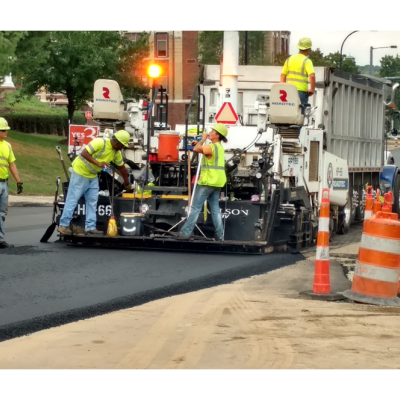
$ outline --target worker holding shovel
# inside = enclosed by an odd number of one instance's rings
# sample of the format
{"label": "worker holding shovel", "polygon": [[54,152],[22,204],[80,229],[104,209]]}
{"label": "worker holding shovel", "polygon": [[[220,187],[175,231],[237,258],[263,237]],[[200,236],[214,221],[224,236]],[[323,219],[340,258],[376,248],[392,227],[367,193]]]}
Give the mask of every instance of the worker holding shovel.
{"label": "worker holding shovel", "polygon": [[[186,222],[181,229],[178,239],[188,240],[193,230],[204,203],[208,198],[211,213],[215,229],[215,240],[222,241],[224,235],[223,226],[219,203],[221,188],[225,186],[226,181],[225,164],[225,153],[220,141],[227,142],[228,128],[223,124],[215,124],[209,135],[203,133],[202,139],[194,147],[193,152],[200,154],[201,171],[199,180],[193,198],[193,202],[189,210],[189,214]],[[208,138],[212,143],[209,145],[203,145]]]}
{"label": "worker holding shovel", "polygon": [[91,141],[77,158],[72,162],[72,174],[68,189],[66,201],[58,230],[62,235],[71,235],[70,223],[72,219],[74,211],[82,195],[85,195],[86,212],[85,229],[85,233],[89,235],[103,234],[103,232],[96,229],[96,213],[99,191],[98,175],[103,169],[108,167],[112,160],[119,170],[124,180],[124,186],[127,191],[131,191],[128,175],[121,152],[122,149],[127,147],[130,139],[130,135],[126,130],[122,130],[115,133],[111,139],[97,138]]}

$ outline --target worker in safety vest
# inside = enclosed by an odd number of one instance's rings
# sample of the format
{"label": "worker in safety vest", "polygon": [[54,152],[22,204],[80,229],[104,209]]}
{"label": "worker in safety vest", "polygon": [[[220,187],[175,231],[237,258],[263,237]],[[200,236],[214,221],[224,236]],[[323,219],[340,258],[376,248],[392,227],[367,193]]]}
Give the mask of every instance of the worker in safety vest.
{"label": "worker in safety vest", "polygon": [[19,178],[17,168],[15,163],[16,159],[12,150],[11,144],[6,141],[8,130],[10,130],[8,123],[4,118],[0,118],[0,249],[5,248],[12,248],[14,246],[5,242],[5,234],[3,226],[8,207],[8,183],[9,171],[10,171],[17,183],[17,194],[21,194],[23,190],[23,185]]}
{"label": "worker in safety vest", "polygon": [[299,50],[298,54],[290,57],[286,60],[282,70],[280,82],[285,83],[290,83],[295,85],[298,91],[301,103],[303,107],[302,113],[304,114],[305,106],[303,105],[308,104],[308,100],[315,92],[315,74],[312,61],[308,58],[312,45],[310,38],[301,38],[297,46]]}
{"label": "worker in safety vest", "polygon": [[72,219],[74,211],[83,194],[85,197],[86,211],[85,230],[86,234],[90,235],[103,234],[103,232],[96,229],[96,213],[99,191],[98,174],[104,169],[108,167],[112,160],[121,173],[124,180],[124,186],[127,191],[131,191],[128,175],[121,152],[123,148],[127,147],[130,139],[130,135],[126,130],[122,130],[115,133],[111,139],[97,138],[91,141],[77,158],[73,161],[71,179],[68,188],[66,201],[61,218],[58,230],[62,235],[71,235],[70,223]]}
{"label": "worker in safety vest", "polygon": [[[197,185],[192,204],[187,221],[183,226],[180,232],[178,239],[189,239],[204,203],[208,199],[211,213],[215,229],[215,240],[223,240],[224,235],[222,219],[219,205],[219,201],[221,189],[226,184],[225,161],[225,153],[220,141],[227,142],[228,128],[222,124],[216,124],[212,129],[209,135],[203,133],[202,138],[194,147],[193,152],[204,154],[201,161],[201,169],[200,178]],[[209,137],[211,144],[203,145]]]}

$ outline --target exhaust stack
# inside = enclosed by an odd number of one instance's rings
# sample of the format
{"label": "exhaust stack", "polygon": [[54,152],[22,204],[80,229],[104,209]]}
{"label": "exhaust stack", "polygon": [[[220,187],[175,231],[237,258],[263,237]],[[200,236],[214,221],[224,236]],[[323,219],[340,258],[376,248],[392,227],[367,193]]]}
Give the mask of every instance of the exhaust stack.
{"label": "exhaust stack", "polygon": [[223,58],[221,64],[220,98],[219,109],[224,102],[230,102],[236,112],[237,112],[238,94],[238,75],[239,53],[239,31],[224,31],[223,48]]}

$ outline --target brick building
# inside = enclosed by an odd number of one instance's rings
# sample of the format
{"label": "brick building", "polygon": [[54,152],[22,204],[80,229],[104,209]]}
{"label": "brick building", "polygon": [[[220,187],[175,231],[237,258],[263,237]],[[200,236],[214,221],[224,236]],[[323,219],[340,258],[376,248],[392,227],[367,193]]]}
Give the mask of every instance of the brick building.
{"label": "brick building", "polygon": [[272,66],[276,56],[282,54],[288,55],[290,46],[290,37],[291,31],[269,31],[265,38],[265,45],[267,56]]}
{"label": "brick building", "polygon": [[[135,73],[142,78],[143,82],[151,86],[152,82],[148,81],[147,72],[148,65],[154,63],[158,64],[162,69],[162,73],[158,80],[158,84],[162,85],[167,90],[168,98],[168,123],[173,130],[176,124],[181,124],[185,123],[186,112],[195,86],[198,82],[199,76],[198,47],[197,41],[198,37],[198,31],[152,31],[149,38],[150,50],[150,57],[144,61],[141,69]],[[132,40],[136,40],[140,32],[127,31],[125,34]],[[156,113],[157,116],[162,111],[157,104]]]}

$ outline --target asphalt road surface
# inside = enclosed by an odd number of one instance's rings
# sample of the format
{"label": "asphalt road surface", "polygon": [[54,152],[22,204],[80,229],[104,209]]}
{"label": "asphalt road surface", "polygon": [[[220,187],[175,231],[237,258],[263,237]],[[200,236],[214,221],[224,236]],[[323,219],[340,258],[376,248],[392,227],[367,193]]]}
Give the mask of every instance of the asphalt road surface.
{"label": "asphalt road surface", "polygon": [[400,166],[400,147],[397,148],[393,149],[390,150],[390,153],[391,151],[393,157],[395,161],[395,165]]}
{"label": "asphalt road surface", "polygon": [[80,248],[68,246],[64,243],[57,242],[56,231],[48,243],[39,243],[40,239],[51,222],[52,209],[48,207],[11,207],[5,224],[6,241],[17,246],[13,249],[0,250],[0,341],[9,339],[52,327],[125,308],[131,307],[157,299],[234,281],[238,279],[270,271],[293,263],[304,258],[299,254],[276,253],[262,256],[258,255],[242,255],[183,253],[175,252],[119,250],[95,248]]}

